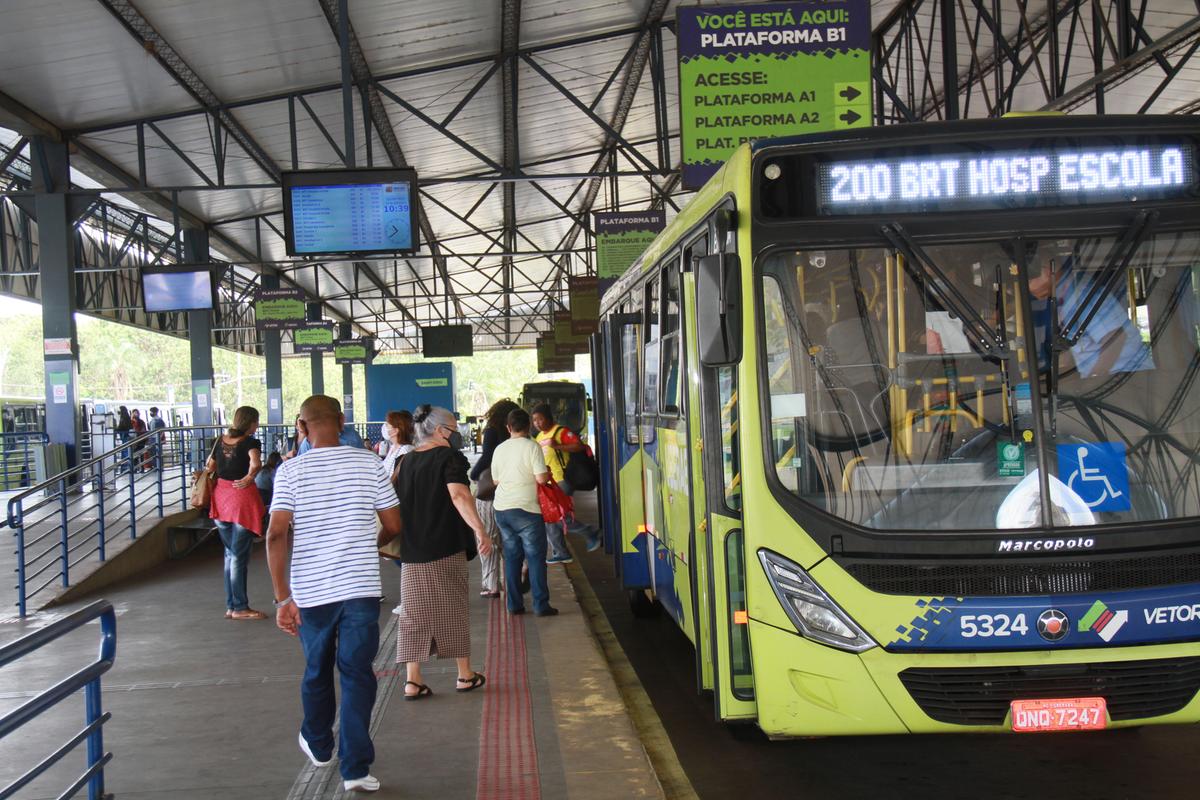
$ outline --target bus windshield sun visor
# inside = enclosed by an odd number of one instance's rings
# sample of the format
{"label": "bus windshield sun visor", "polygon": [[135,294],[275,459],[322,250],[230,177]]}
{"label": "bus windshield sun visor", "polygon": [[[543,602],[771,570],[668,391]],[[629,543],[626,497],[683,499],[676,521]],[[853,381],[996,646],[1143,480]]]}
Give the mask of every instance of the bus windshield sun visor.
{"label": "bus windshield sun visor", "polygon": [[906,271],[917,286],[926,289],[945,309],[960,319],[964,330],[974,341],[984,355],[1001,360],[1009,355],[1008,344],[998,331],[981,318],[972,306],[955,286],[953,281],[920,246],[914,241],[899,223],[891,223],[880,228],[882,234],[904,258]]}

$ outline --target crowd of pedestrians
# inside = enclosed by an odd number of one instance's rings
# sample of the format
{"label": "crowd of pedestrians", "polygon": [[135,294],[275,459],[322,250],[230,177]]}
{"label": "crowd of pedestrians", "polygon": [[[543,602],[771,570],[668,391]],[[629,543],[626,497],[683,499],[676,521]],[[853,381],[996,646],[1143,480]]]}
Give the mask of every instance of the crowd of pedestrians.
{"label": "crowd of pedestrians", "polygon": [[225,618],[258,621],[268,616],[248,605],[247,576],[253,542],[264,535],[278,628],[300,639],[305,665],[301,688],[303,716],[298,745],[316,767],[329,765],[336,752],[345,790],[375,792],[380,782],[369,773],[375,755],[368,727],[377,689],[373,661],[379,649],[382,557],[394,559],[400,566],[400,601],[396,608],[396,661],[405,666],[404,700],[421,701],[435,694],[422,675],[422,665],[433,657],[456,660],[456,693],[482,690],[488,679],[471,664],[469,561],[480,561],[480,596],[504,600],[508,614],[525,614],[524,592],[531,592],[533,614],[545,618],[559,613],[550,603],[546,564],[569,562],[566,531],[586,536],[588,550],[599,546],[600,532],[569,517],[548,525],[542,494],[567,498],[573,491],[563,472],[572,455],[586,448],[574,432],[556,424],[548,406],[535,406],[532,416],[509,399],[498,401],[486,414],[481,455],[472,469],[465,454],[456,416],[447,409],[429,406],[388,413],[376,448],[366,445],[331,397],[316,394],[304,402],[282,451],[265,454],[258,438],[259,412],[251,407],[238,407],[228,428],[209,448],[206,469],[215,475],[208,506],[224,547]]}

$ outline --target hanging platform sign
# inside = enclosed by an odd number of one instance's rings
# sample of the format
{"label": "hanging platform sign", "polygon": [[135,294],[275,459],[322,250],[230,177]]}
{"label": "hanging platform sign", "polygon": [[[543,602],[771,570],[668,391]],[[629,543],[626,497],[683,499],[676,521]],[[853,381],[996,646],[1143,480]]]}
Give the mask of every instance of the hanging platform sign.
{"label": "hanging platform sign", "polygon": [[578,335],[573,332],[571,311],[556,311],[553,316],[554,322],[553,336],[555,341],[558,354],[562,356],[580,354],[585,354],[589,352],[589,335]]}
{"label": "hanging platform sign", "polygon": [[537,338],[537,370],[539,374],[563,372],[573,372],[575,365],[574,354],[559,355],[555,339],[551,334]]}
{"label": "hanging platform sign", "polygon": [[826,2],[787,2],[757,5],[680,7],[677,14],[683,183],[686,189],[698,189],[711,177],[742,142],[871,125],[870,59],[871,25],[869,0],[830,0]]}
{"label": "hanging platform sign", "polygon": [[277,330],[301,328],[307,324],[305,296],[302,289],[260,289],[255,292],[254,300],[255,322],[257,330]]}
{"label": "hanging platform sign", "polygon": [[666,225],[665,212],[661,211],[634,212],[597,212],[593,216],[596,245],[596,257],[598,284],[598,294],[602,295],[640,256]]}
{"label": "hanging platform sign", "polygon": [[311,323],[305,327],[296,329],[293,333],[293,352],[298,353],[332,352],[334,347],[334,331],[331,323],[321,323],[315,324]]}
{"label": "hanging platform sign", "polygon": [[568,291],[571,319],[571,331],[573,335],[589,336],[599,329],[599,287],[598,278],[591,276],[569,277],[568,284]]}
{"label": "hanging platform sign", "polygon": [[340,364],[366,364],[372,352],[372,347],[369,340],[365,338],[354,338],[352,339],[339,339],[335,341],[333,348],[335,363]]}

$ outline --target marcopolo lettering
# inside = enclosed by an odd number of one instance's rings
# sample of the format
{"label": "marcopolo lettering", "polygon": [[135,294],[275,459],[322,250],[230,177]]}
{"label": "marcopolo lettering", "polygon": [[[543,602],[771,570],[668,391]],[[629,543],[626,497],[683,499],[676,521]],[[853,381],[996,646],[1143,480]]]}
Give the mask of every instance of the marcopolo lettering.
{"label": "marcopolo lettering", "polygon": [[1006,539],[997,541],[997,552],[1046,552],[1064,550],[1087,549],[1095,548],[1095,538],[1078,537],[1074,538],[1039,539],[1019,540]]}

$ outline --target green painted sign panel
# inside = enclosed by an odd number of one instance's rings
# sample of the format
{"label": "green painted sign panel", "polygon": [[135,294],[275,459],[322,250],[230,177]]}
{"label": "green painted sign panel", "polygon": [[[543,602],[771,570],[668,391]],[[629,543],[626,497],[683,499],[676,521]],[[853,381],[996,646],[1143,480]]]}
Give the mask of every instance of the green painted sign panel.
{"label": "green painted sign panel", "polygon": [[297,353],[326,352],[333,350],[334,336],[332,325],[325,324],[296,329],[293,333],[293,350]]}
{"label": "green painted sign panel", "polygon": [[666,225],[665,213],[661,211],[646,211],[642,212],[597,212],[593,217],[597,256],[597,273],[600,294],[631,266]]}
{"label": "green painted sign panel", "polygon": [[868,0],[831,0],[827,2],[790,2],[765,5],[680,7],[677,18],[683,182],[685,188],[698,189],[712,176],[739,145],[750,140],[869,126],[871,122],[870,7]]}
{"label": "green painted sign panel", "polygon": [[255,293],[254,305],[256,326],[259,330],[272,330],[291,329],[303,327],[307,324],[305,296],[303,290],[293,289],[262,289]]}
{"label": "green painted sign panel", "polygon": [[419,378],[414,380],[419,388],[446,387],[450,384],[448,378]]}

